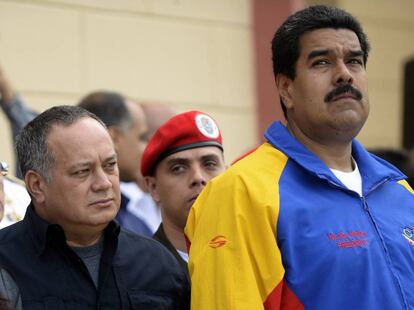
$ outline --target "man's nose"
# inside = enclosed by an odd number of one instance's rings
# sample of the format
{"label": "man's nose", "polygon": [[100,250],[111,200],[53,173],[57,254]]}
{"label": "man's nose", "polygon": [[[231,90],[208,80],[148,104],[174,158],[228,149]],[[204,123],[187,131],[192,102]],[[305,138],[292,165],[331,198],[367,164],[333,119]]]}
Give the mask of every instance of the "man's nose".
{"label": "man's nose", "polygon": [[110,188],[111,188],[112,184],[106,172],[102,169],[98,169],[95,173],[93,182],[92,187],[92,189],[95,191],[99,191],[106,190]]}
{"label": "man's nose", "polygon": [[193,168],[191,185],[194,186],[205,186],[208,180],[207,181],[206,175],[201,167],[195,167],[197,168]]}
{"label": "man's nose", "polygon": [[335,85],[342,84],[352,84],[353,80],[353,77],[349,69],[345,63],[341,62],[336,65],[335,70],[334,80],[333,81]]}

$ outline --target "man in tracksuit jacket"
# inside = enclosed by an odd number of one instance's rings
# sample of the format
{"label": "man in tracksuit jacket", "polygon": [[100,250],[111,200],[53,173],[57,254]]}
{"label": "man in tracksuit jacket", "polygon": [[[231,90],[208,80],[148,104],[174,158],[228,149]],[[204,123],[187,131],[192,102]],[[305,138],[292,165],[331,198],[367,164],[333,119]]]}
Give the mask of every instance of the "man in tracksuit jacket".
{"label": "man in tracksuit jacket", "polygon": [[350,14],[339,9],[325,6],[314,6],[295,13],[277,31],[272,43],[275,79],[287,121],[287,126],[274,122],[265,133],[266,142],[207,185],[192,208],[187,223],[185,233],[190,242],[189,267],[192,284],[191,309],[250,309],[314,309],[318,310],[361,309],[414,309],[414,199],[413,192],[398,169],[369,153],[354,139],[366,121],[369,111],[366,70],[369,45],[360,25]]}

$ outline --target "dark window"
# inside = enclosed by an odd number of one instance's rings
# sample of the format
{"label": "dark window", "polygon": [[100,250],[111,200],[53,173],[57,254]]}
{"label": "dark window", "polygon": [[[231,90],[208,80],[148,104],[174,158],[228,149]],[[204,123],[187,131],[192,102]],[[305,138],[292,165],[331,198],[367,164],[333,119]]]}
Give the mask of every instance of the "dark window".
{"label": "dark window", "polygon": [[408,150],[414,147],[414,58],[406,63],[405,67],[404,78],[404,96],[403,119],[403,147]]}

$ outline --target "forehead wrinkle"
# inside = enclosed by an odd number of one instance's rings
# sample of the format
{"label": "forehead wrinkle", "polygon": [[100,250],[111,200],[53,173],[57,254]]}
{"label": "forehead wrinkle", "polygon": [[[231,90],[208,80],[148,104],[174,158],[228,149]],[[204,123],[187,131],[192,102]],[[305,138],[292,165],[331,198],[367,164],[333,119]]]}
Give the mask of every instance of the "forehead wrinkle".
{"label": "forehead wrinkle", "polygon": [[212,153],[213,154],[207,154],[200,156],[200,159],[203,160],[212,158],[217,159],[220,157],[216,154]]}
{"label": "forehead wrinkle", "polygon": [[304,33],[299,39],[299,46],[300,50],[303,50],[305,41],[308,49],[317,50],[330,50],[334,51],[338,48],[341,49],[360,50],[361,46],[359,40],[357,36],[353,31],[346,29],[341,29],[321,28],[308,32]]}
{"label": "forehead wrinkle", "polygon": [[72,169],[86,167],[90,166],[92,162],[90,161],[83,161],[75,163],[69,167]]}

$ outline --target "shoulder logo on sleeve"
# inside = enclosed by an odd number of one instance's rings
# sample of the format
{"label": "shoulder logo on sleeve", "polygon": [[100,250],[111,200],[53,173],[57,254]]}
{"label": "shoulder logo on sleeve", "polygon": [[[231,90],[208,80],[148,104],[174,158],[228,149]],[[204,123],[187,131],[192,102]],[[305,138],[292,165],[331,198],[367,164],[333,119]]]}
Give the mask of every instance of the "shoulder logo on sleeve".
{"label": "shoulder logo on sleeve", "polygon": [[414,228],[412,227],[405,227],[403,231],[402,235],[410,245],[414,247]]}
{"label": "shoulder logo on sleeve", "polygon": [[212,248],[218,248],[224,246],[227,242],[227,241],[226,237],[221,235],[217,235],[209,241],[208,245]]}
{"label": "shoulder logo on sleeve", "polygon": [[209,138],[213,138],[214,139],[219,137],[219,131],[218,127],[212,118],[204,114],[198,114],[195,119],[195,120],[197,127],[201,133],[205,136]]}

